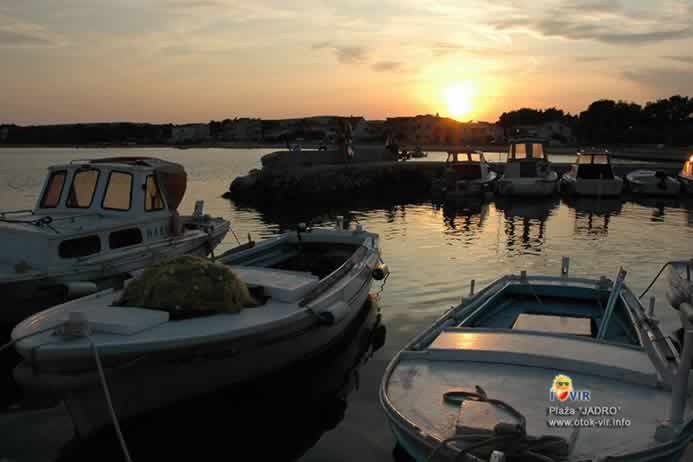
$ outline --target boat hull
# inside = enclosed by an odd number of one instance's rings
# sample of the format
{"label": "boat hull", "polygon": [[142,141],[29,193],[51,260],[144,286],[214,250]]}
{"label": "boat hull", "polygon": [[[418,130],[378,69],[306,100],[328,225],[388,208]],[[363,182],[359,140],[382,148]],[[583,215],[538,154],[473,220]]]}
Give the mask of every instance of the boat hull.
{"label": "boat hull", "polygon": [[496,192],[501,195],[524,196],[548,196],[556,193],[557,182],[557,178],[550,178],[546,179],[540,178],[501,178],[497,183]]}
{"label": "boat hull", "polygon": [[626,178],[628,189],[633,194],[653,196],[677,196],[681,191],[681,183],[675,178],[667,176],[662,180],[653,176],[634,176],[633,174],[629,174]]}
{"label": "boat hull", "polygon": [[[237,342],[213,345],[201,352],[186,354],[168,352],[166,359],[149,361],[146,356],[130,366],[106,370],[107,381],[116,414],[120,420],[127,420],[169,405],[236,385],[256,380],[266,374],[289,366],[294,363],[319,354],[340,339],[358,316],[367,299],[371,283],[370,271],[354,281],[362,286],[349,303],[350,309],[344,318],[331,325],[322,324],[313,317],[308,317],[289,326],[265,333],[258,339],[241,339]],[[26,387],[47,391],[56,389],[63,398],[79,435],[86,437],[111,422],[101,384],[94,372],[77,375],[36,372],[30,364],[23,363],[15,369],[15,378]]]}
{"label": "boat hull", "polygon": [[622,193],[623,187],[623,180],[617,177],[613,179],[576,179],[575,177],[564,175],[561,180],[559,186],[561,192],[569,195],[595,197],[613,197],[618,196]]}
{"label": "boat hull", "polygon": [[94,282],[96,289],[110,288],[127,277],[129,273],[143,268],[164,258],[183,255],[207,256],[224,238],[230,229],[227,221],[215,227],[214,231],[208,235],[203,233],[197,233],[193,236],[173,238],[145,246],[135,246],[122,252],[114,252],[107,258],[73,267],[68,271],[62,271],[51,274],[22,275],[0,279],[0,291],[7,294],[12,304],[11,308],[3,310],[1,322],[13,324],[39,310],[35,304],[26,304],[28,300],[42,300],[54,304],[75,297],[69,292],[70,283]]}

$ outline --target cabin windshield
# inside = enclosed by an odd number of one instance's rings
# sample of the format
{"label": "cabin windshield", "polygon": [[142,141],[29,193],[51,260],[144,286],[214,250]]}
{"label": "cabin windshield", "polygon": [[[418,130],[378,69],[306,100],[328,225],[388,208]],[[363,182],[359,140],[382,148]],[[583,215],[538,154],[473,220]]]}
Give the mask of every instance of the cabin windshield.
{"label": "cabin windshield", "polygon": [[92,204],[100,173],[98,169],[82,169],[75,173],[71,188],[65,205],[70,208],[89,208]]}
{"label": "cabin windshield", "polygon": [[133,179],[132,175],[129,173],[114,171],[110,174],[103,201],[101,208],[113,210],[126,211],[131,208],[132,185]]}
{"label": "cabin windshield", "polygon": [[512,154],[514,155],[510,156],[515,159],[525,159],[527,158],[527,154],[526,145],[524,144],[517,144],[512,146]]}
{"label": "cabin windshield", "polygon": [[156,179],[153,175],[149,175],[146,180],[145,191],[145,211],[151,211],[160,210],[164,208],[163,199],[158,186]]}
{"label": "cabin windshield", "polygon": [[544,152],[543,145],[540,143],[535,143],[533,144],[532,145],[532,157],[535,158],[540,159],[544,158]]}
{"label": "cabin windshield", "polygon": [[40,203],[40,208],[54,208],[58,206],[67,175],[67,171],[57,171],[52,173],[48,181],[48,183],[42,199]]}

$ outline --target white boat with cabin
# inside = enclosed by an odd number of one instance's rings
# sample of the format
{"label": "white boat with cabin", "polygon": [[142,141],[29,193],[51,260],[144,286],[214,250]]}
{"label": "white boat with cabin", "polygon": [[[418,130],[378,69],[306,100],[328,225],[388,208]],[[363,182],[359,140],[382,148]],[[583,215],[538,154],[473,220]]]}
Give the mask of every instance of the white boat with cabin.
{"label": "white boat with cabin", "polygon": [[404,347],[387,367],[380,389],[380,400],[398,443],[416,461],[488,460],[585,461],[677,461],[693,437],[693,416],[688,381],[693,353],[693,305],[681,304],[681,318],[685,331],[682,351],[676,342],[662,333],[654,314],[654,302],[647,312],[623,281],[626,273],[622,270],[614,283],[604,278],[598,280],[569,277],[565,258],[561,276],[532,276],[525,274],[504,276],[451,309]]}
{"label": "white boat with cabin", "polygon": [[575,164],[573,164],[570,170],[562,176],[559,185],[561,192],[566,194],[578,196],[611,197],[621,195],[623,188],[623,180],[621,177],[614,175],[608,152],[581,151],[577,155]]}
{"label": "white boat with cabin", "polygon": [[[186,189],[187,175],[181,165],[153,158],[122,157],[78,161],[50,167],[39,198],[33,210],[8,211],[0,213],[0,289],[17,301],[49,294],[62,298],[70,298],[95,292],[103,284],[109,286],[114,278],[124,278],[129,272],[137,270],[163,257],[187,254],[208,255],[223,239],[231,226],[228,221],[203,215],[201,208],[193,216],[179,216],[177,210]],[[3,309],[2,319],[19,314],[22,318],[30,313],[9,313],[20,308],[15,306]]]}
{"label": "white boat with cabin", "polygon": [[[110,289],[37,313],[17,325],[11,335],[23,360],[14,373],[17,382],[27,389],[53,392],[62,396],[80,436],[86,436],[110,422],[109,412],[95,364],[95,349],[104,366],[114,410],[119,420],[127,420],[177,402],[252,380],[323,351],[340,338],[365,305],[373,279],[383,280],[388,268],[382,264],[378,236],[360,228],[344,229],[339,219],[337,229],[319,229],[291,231],[256,243],[250,242],[217,257],[216,262],[227,266],[250,290],[257,303],[236,313],[206,312],[192,316],[178,311],[115,305],[123,292]],[[71,317],[78,319],[76,328],[68,328]]]}
{"label": "white boat with cabin", "polygon": [[634,194],[652,196],[677,196],[681,191],[681,182],[676,178],[662,171],[649,170],[645,169],[640,169],[626,174],[626,180],[629,191]]}
{"label": "white boat with cabin", "polygon": [[458,200],[466,197],[482,195],[487,192],[493,192],[494,183],[497,179],[497,173],[491,170],[482,152],[478,151],[468,152],[463,152],[450,151],[447,156],[443,177],[435,180],[432,185],[432,191],[434,195],[448,200]]}
{"label": "white boat with cabin", "polygon": [[547,196],[555,193],[559,175],[552,169],[545,152],[543,140],[536,138],[521,139],[511,140],[507,160],[503,174],[496,184],[496,192],[502,195],[523,196]]}
{"label": "white boat with cabin", "polygon": [[681,184],[682,192],[689,194],[693,194],[693,155],[691,155],[682,168],[677,177]]}

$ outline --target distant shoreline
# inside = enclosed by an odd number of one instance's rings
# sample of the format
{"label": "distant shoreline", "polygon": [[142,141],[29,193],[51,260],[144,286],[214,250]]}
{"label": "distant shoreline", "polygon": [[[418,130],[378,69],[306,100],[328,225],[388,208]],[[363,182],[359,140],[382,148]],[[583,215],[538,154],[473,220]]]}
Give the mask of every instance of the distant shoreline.
{"label": "distant shoreline", "polygon": [[[181,150],[196,149],[272,149],[283,150],[287,149],[285,143],[235,143],[224,142],[220,143],[214,143],[190,145],[150,144],[69,145],[61,144],[0,144],[0,149],[35,149],[39,148],[60,149],[81,149],[88,150],[111,149],[177,149]],[[693,148],[632,145],[624,146],[606,146],[613,158],[620,158],[638,160],[669,161],[675,162],[684,161],[693,153]],[[498,144],[496,145],[422,145],[421,147],[424,151],[443,152],[454,150],[478,150],[488,152],[504,152],[508,149],[508,144]],[[548,155],[554,154],[567,155],[574,154],[581,147],[577,146],[547,146]],[[299,143],[302,148],[309,149],[316,149],[322,145],[318,143]],[[354,148],[365,147],[371,148],[380,146],[386,148],[380,143],[355,144]],[[411,151],[414,146],[401,146]],[[328,149],[335,149],[335,146],[329,146]]]}

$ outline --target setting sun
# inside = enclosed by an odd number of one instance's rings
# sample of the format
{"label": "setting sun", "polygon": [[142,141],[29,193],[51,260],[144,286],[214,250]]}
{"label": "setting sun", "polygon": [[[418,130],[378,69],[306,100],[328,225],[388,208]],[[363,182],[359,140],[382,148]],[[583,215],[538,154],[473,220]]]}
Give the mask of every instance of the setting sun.
{"label": "setting sun", "polygon": [[445,91],[445,95],[449,114],[454,117],[459,118],[468,114],[472,109],[472,105],[473,89],[469,82],[450,84]]}

